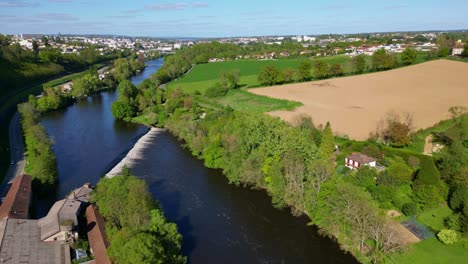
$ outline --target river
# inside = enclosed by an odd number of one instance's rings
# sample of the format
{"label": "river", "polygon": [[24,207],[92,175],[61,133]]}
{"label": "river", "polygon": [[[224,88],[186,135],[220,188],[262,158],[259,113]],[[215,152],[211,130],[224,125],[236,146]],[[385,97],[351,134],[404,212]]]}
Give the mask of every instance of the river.
{"label": "river", "polygon": [[[141,159],[131,167],[131,172],[137,176],[145,179],[154,198],[158,200],[168,219],[176,223],[183,237],[183,253],[188,256],[189,263],[356,263],[349,254],[344,254],[332,240],[318,236],[316,228],[307,226],[307,218],[295,218],[286,210],[278,210],[272,207],[270,199],[263,191],[254,191],[230,185],[220,171],[204,168],[203,162],[191,156],[190,152],[182,148],[179,141],[167,132],[163,132],[155,136],[143,150]],[[86,182],[94,184],[125,154],[138,138],[148,130],[146,127],[114,120],[110,111],[112,102],[118,98],[116,92],[104,92],[98,95],[92,96],[65,109],[46,114],[41,122],[54,141],[54,152],[57,156],[59,183],[56,197],[61,198],[75,188]],[[133,84],[139,84],[159,68],[164,63],[162,59],[147,62],[148,66],[139,75],[132,78]]]}

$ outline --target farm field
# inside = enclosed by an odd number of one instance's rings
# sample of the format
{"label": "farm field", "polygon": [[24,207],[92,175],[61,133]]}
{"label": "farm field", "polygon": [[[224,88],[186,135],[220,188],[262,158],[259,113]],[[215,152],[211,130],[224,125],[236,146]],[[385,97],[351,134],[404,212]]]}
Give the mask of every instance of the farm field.
{"label": "farm field", "polygon": [[395,111],[401,113],[412,113],[414,129],[427,128],[444,119],[450,118],[447,109],[452,106],[468,104],[468,73],[468,63],[446,60],[437,60],[388,71],[326,80],[269,87],[248,90],[254,94],[301,102],[303,106],[291,111],[278,111],[270,112],[271,115],[280,117],[287,121],[293,121],[300,115],[310,115],[316,124],[324,124],[329,121],[337,135],[347,135],[351,138],[361,140],[367,139],[370,133],[375,131],[378,121],[384,117],[389,111]]}
{"label": "farm field", "polygon": [[[303,59],[281,59],[277,60],[240,60],[220,62],[203,64],[195,66],[188,74],[181,78],[168,84],[168,88],[179,87],[186,93],[193,93],[196,91],[203,93],[206,89],[212,86],[217,82],[222,71],[226,71],[239,70],[241,78],[239,82],[241,86],[250,88],[259,86],[257,75],[264,66],[271,65],[275,65],[280,70],[284,70],[288,68],[297,68]],[[319,58],[326,61],[330,64],[337,63],[344,63],[349,60],[349,56],[334,56],[330,57]]]}

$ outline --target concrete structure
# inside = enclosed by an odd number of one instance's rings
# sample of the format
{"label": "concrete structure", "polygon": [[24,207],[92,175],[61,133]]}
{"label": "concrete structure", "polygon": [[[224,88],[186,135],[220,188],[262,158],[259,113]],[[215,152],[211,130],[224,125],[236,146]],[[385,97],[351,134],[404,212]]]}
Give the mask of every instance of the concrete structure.
{"label": "concrete structure", "polygon": [[31,177],[27,175],[23,174],[15,177],[11,185],[10,189],[2,203],[0,207],[0,220],[5,218],[18,219],[27,219],[29,215],[28,213],[29,209],[29,205],[31,198]]}
{"label": "concrete structure", "polygon": [[362,166],[376,167],[376,159],[360,153],[353,153],[345,158],[345,166],[351,169],[357,169],[361,167]]}
{"label": "concrete structure", "polygon": [[87,221],[88,225],[88,238],[91,251],[96,259],[90,263],[101,264],[110,264],[111,262],[107,254],[107,248],[109,245],[105,229],[105,225],[104,220],[102,216],[95,205],[89,205],[86,210]]}

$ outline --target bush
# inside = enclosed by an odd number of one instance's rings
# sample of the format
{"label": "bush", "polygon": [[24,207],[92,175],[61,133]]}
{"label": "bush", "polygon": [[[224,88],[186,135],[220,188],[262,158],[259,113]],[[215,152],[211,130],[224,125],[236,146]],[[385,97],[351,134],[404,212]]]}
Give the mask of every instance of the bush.
{"label": "bush", "polygon": [[209,88],[205,91],[205,95],[208,97],[212,98],[216,97],[220,97],[226,95],[226,94],[228,90],[219,83],[216,83],[215,85]]}
{"label": "bush", "polygon": [[442,229],[437,235],[437,236],[442,243],[449,245],[456,243],[458,241],[457,234],[455,231],[448,229]]}
{"label": "bush", "polygon": [[449,229],[459,231],[461,228],[460,222],[461,218],[461,214],[457,213],[459,214],[453,214],[449,216],[444,219],[444,225]]}
{"label": "bush", "polygon": [[415,203],[411,202],[409,203],[405,203],[402,208],[402,211],[405,215],[410,216],[415,215],[419,213],[419,206]]}

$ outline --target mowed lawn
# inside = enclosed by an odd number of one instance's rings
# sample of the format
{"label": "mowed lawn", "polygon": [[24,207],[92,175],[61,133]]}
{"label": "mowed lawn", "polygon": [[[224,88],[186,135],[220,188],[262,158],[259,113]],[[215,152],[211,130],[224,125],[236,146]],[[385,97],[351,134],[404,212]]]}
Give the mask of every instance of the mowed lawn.
{"label": "mowed lawn", "polygon": [[[277,69],[282,70],[290,68],[296,69],[304,59],[279,59],[277,60],[238,60],[203,64],[195,66],[188,74],[181,78],[168,84],[169,88],[177,87],[181,88],[184,92],[193,94],[196,91],[203,93],[206,89],[214,85],[219,79],[221,72],[225,71],[227,72],[235,70],[239,70],[241,78],[240,79],[240,86],[248,88],[256,87],[260,86],[256,77],[263,67],[270,65],[274,65]],[[326,61],[330,64],[337,63],[344,63],[350,58],[347,56],[333,56],[331,57],[325,57],[320,59]],[[312,64],[315,60],[311,60]]]}

